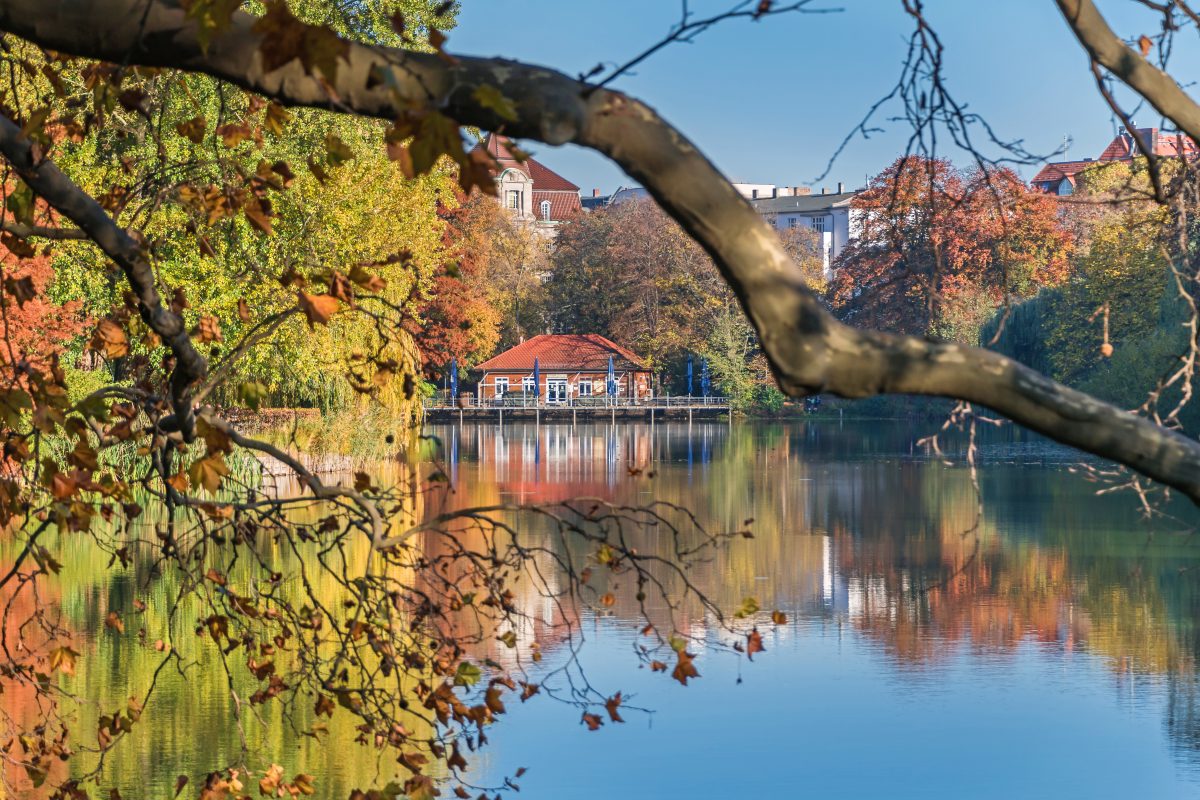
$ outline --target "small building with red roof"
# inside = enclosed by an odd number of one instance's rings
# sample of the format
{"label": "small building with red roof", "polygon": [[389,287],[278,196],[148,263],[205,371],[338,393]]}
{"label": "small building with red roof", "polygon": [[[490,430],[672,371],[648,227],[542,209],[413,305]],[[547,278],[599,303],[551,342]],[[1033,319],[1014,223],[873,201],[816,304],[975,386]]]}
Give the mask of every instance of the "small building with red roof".
{"label": "small building with red roof", "polygon": [[480,403],[491,403],[514,397],[550,404],[563,404],[593,397],[599,400],[608,394],[609,365],[612,364],[616,396],[626,400],[647,399],[651,393],[651,373],[645,362],[628,349],[598,334],[546,334],[532,337],[478,365],[475,369],[481,373],[477,391]]}
{"label": "small building with red roof", "polygon": [[1156,128],[1137,128],[1132,133],[1127,129],[1117,135],[1096,159],[1088,158],[1082,160],[1048,163],[1034,177],[1031,182],[1032,186],[1045,192],[1062,196],[1073,194],[1076,187],[1078,174],[1085,170],[1098,164],[1132,160],[1143,156],[1138,141],[1150,152],[1156,156],[1165,158],[1176,157],[1194,158],[1198,154],[1197,145],[1191,138],[1179,133],[1171,134],[1165,133]]}
{"label": "small building with red roof", "polygon": [[500,201],[518,220],[532,225],[537,232],[550,238],[555,236],[559,227],[582,212],[579,187],[530,156],[520,153],[509,139],[489,133],[479,147],[486,150],[495,163],[497,188]]}

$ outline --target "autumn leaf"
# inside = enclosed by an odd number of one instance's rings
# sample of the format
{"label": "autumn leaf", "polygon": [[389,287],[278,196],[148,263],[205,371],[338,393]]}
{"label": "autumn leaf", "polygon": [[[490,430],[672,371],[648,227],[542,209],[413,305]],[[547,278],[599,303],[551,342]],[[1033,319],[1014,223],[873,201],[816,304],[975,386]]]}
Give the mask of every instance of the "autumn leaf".
{"label": "autumn leaf", "polygon": [[499,89],[490,85],[485,84],[477,87],[472,94],[473,98],[483,107],[492,111],[505,120],[511,122],[516,121],[518,117],[516,108],[510,99],[505,97]]}
{"label": "autumn leaf", "polygon": [[339,137],[330,131],[325,138],[325,143],[327,160],[330,165],[336,167],[355,159],[355,155],[352,149]]}
{"label": "autumn leaf", "polygon": [[117,611],[113,610],[108,612],[104,623],[106,628],[117,631],[119,633],[124,633],[125,629],[124,623]]}
{"label": "autumn leaf", "polygon": [[188,776],[180,774],[177,778],[174,787],[174,796],[178,796],[189,780]]}
{"label": "autumn leaf", "polygon": [[582,720],[587,726],[590,731],[598,730],[603,724],[602,718],[598,715],[585,712],[582,715]]}
{"label": "autumn leaf", "polygon": [[337,299],[327,294],[311,295],[302,291],[297,292],[299,306],[312,329],[317,324],[327,325],[333,314],[338,310],[339,304]]}
{"label": "autumn leaf", "polygon": [[319,183],[323,184],[327,182],[329,178],[328,174],[325,171],[310,155],[307,160],[307,166]]}
{"label": "autumn leaf", "polygon": [[458,664],[453,682],[457,685],[467,687],[477,684],[482,679],[482,670],[477,666],[465,661]]}
{"label": "autumn leaf", "polygon": [[67,646],[63,646],[50,651],[49,658],[49,667],[50,671],[58,670],[66,674],[71,675],[75,675],[75,666],[79,653]]}
{"label": "autumn leaf", "polygon": [[271,102],[267,106],[264,116],[264,127],[275,136],[282,136],[286,125],[292,120],[292,114],[283,106],[276,102]]}
{"label": "autumn leaf", "polygon": [[672,673],[672,677],[686,687],[689,678],[695,678],[700,676],[693,663],[694,655],[680,649],[677,653],[677,663]]}
{"label": "autumn leaf", "polygon": [[213,36],[225,30],[231,23],[233,14],[240,8],[243,0],[182,0],[181,4],[189,18],[196,20],[197,38],[202,50],[206,52]]}
{"label": "autumn leaf", "polygon": [[1143,34],[1139,37],[1138,42],[1139,50],[1142,56],[1145,57],[1149,56],[1152,48],[1152,41],[1148,36]]}
{"label": "autumn leaf", "polygon": [[747,636],[746,654],[749,660],[753,660],[753,655],[758,652],[765,652],[766,648],[763,644],[762,636],[755,627]]}
{"label": "autumn leaf", "polygon": [[230,474],[229,469],[225,462],[222,454],[210,454],[204,458],[196,460],[189,468],[188,473],[193,486],[202,487],[210,493],[215,493],[220,486],[222,479]]}
{"label": "autumn leaf", "polygon": [[743,602],[740,608],[734,613],[734,617],[740,619],[756,614],[760,609],[758,602],[754,597],[746,597]]}
{"label": "autumn leaf", "polygon": [[182,470],[167,479],[167,484],[180,493],[186,493],[189,488],[189,481],[186,473]]}
{"label": "autumn leaf", "polygon": [[787,621],[787,616],[782,612],[777,610],[772,612],[771,617],[772,622],[777,625],[784,625]]}
{"label": "autumn leaf", "polygon": [[299,58],[305,72],[311,75],[318,69],[331,84],[336,83],[339,59],[345,59],[349,51],[349,44],[328,28],[308,25],[295,17],[284,0],[270,0],[266,5],[266,13],[255,22],[253,30],[261,36],[259,49],[262,59],[264,72],[271,72]]}
{"label": "autumn leaf", "polygon": [[222,341],[222,333],[218,319],[214,316],[208,315],[200,317],[197,326],[193,333],[203,343],[218,342]]}
{"label": "autumn leaf", "polygon": [[188,120],[175,124],[176,132],[196,144],[200,144],[203,140],[207,127],[207,121],[205,117],[201,116],[197,116]]}
{"label": "autumn leaf", "polygon": [[327,717],[331,717],[335,707],[333,700],[324,694],[318,693],[313,713],[317,716],[324,715]]}
{"label": "autumn leaf", "polygon": [[31,276],[25,275],[19,278],[5,277],[3,284],[5,293],[10,295],[16,300],[19,307],[23,307],[25,303],[33,300],[36,295],[36,289]]}
{"label": "autumn leaf", "polygon": [[619,707],[622,701],[622,696],[621,692],[617,692],[613,697],[607,699],[605,703],[605,707],[612,722],[617,723],[623,723],[624,721],[618,712]]}
{"label": "autumn leaf", "polygon": [[506,711],[505,706],[501,699],[501,688],[495,685],[491,685],[487,690],[485,694],[485,704],[490,711],[495,714],[502,714]]}
{"label": "autumn leaf", "polygon": [[129,353],[129,344],[127,336],[123,328],[115,322],[107,318],[101,320],[94,331],[89,345],[90,349],[101,353],[110,360],[122,357]]}
{"label": "autumn leaf", "polygon": [[233,123],[228,123],[217,128],[216,133],[221,139],[224,145],[228,148],[232,149],[238,147],[242,142],[252,138],[253,134],[248,125]]}

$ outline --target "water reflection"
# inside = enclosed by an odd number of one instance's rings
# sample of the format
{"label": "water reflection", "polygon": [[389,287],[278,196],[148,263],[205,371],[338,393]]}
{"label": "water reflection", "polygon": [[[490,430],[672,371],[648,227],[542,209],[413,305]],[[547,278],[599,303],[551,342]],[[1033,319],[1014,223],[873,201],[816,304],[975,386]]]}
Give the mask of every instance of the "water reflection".
{"label": "water reflection", "polygon": [[[955,670],[970,669],[981,703],[990,683],[1038,666],[1057,671],[1061,691],[1091,695],[1101,688],[1112,707],[1154,711],[1176,763],[1153,784],[1198,788],[1200,721],[1196,706],[1197,542],[1178,526],[1146,525],[1128,497],[1096,497],[1093,487],[1065,469],[1076,456],[1019,432],[1002,432],[983,446],[982,511],[966,469],[944,465],[914,446],[912,433],[901,425],[737,425],[698,423],[657,425],[566,425],[448,426],[434,430],[451,454],[459,489],[449,504],[483,504],[498,497],[545,503],[589,494],[629,504],[652,497],[686,505],[713,528],[731,528],[752,517],[756,538],[723,551],[696,578],[707,593],[727,608],[749,595],[799,618],[782,660],[833,629],[887,660],[871,669],[906,690],[933,688]],[[638,619],[627,597],[592,635],[592,649],[624,647]],[[1067,735],[1096,720],[1060,720]],[[690,620],[690,632],[710,626],[704,618]],[[1059,744],[1062,758],[1088,758]],[[1002,755],[1006,742],[987,739],[987,745]]]}
{"label": "water reflection", "polygon": [[[1067,468],[1075,456],[1016,431],[999,432],[982,447],[982,511],[967,471],[935,460],[914,445],[915,433],[901,424],[733,424],[696,421],[692,424],[432,426],[451,486],[424,499],[424,513],[505,502],[551,503],[590,495],[629,505],[660,499],[692,509],[709,530],[737,530],[750,518],[755,536],[718,551],[690,576],[721,608],[736,608],[747,595],[788,613],[790,623],[769,633],[768,653],[750,666],[726,656],[702,655],[702,680],[686,689],[638,667],[630,651],[642,623],[629,586],[601,613],[550,604],[520,633],[518,651],[539,643],[548,669],[563,662],[562,621],[577,622],[586,634],[583,665],[597,685],[640,694],[639,703],[657,709],[652,729],[639,717],[595,734],[578,729],[578,711],[542,699],[514,709],[495,732],[481,780],[530,766],[525,791],[545,797],[677,796],[752,795],[788,787],[834,796],[1184,796],[1200,791],[1200,683],[1196,674],[1199,542],[1177,528],[1141,522],[1129,497],[1102,497]],[[159,713],[145,719],[153,733],[114,755],[109,768],[123,786],[146,785],[148,795],[169,796],[176,775],[219,762],[237,748],[225,676],[201,645],[181,640],[190,664],[188,674],[163,676]],[[151,584],[150,615],[180,589],[168,579],[110,570],[82,536],[59,542],[64,579],[57,588],[64,614],[80,631],[102,631],[104,615]],[[319,795],[333,798],[389,770],[367,749],[329,748],[297,733],[307,722],[273,717],[250,735],[252,749],[294,771],[317,773]],[[110,711],[147,680],[156,662],[153,654],[101,634],[87,644],[75,689]],[[700,639],[725,636],[699,603],[684,604],[672,625]],[[667,541],[644,530],[637,547],[666,554]],[[13,716],[24,713],[22,697],[4,694],[0,701]],[[330,730],[340,743],[354,737],[335,716]],[[583,546],[564,556],[583,564]]]}

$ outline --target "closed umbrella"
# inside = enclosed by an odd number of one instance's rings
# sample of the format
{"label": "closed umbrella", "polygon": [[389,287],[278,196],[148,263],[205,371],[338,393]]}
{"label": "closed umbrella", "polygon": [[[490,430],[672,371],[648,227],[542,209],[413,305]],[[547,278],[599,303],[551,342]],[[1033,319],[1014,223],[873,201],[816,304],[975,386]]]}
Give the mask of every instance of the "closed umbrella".
{"label": "closed umbrella", "polygon": [[450,398],[452,402],[456,399],[458,392],[458,377],[457,362],[456,358],[452,358],[450,366],[449,384]]}
{"label": "closed umbrella", "polygon": [[708,397],[710,392],[711,387],[708,367],[706,358],[702,360],[701,375],[701,388],[703,396]]}
{"label": "closed umbrella", "polygon": [[533,379],[535,400],[540,400],[540,370],[539,359],[535,356],[533,375]]}
{"label": "closed umbrella", "polygon": [[607,385],[607,393],[611,396],[615,396],[617,392],[617,388],[615,376],[615,369],[613,357],[609,356],[608,362]]}
{"label": "closed umbrella", "polygon": [[687,362],[687,392],[689,397],[693,395],[693,357],[689,354]]}

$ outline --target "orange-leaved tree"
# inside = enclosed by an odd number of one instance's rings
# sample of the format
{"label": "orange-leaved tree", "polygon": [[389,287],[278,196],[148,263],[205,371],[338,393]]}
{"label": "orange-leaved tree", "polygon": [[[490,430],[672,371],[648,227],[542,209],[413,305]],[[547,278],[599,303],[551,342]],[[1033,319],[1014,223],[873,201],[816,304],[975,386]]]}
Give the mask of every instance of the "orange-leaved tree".
{"label": "orange-leaved tree", "polygon": [[830,294],[835,309],[846,321],[912,334],[938,333],[973,345],[977,329],[1008,298],[1028,297],[1042,287],[1056,285],[1066,278],[1073,237],[1060,220],[1058,206],[1053,198],[1030,188],[1010,169],[962,171],[946,160],[910,156],[900,158],[872,180],[866,190],[853,200],[852,213],[857,236],[838,258]]}

